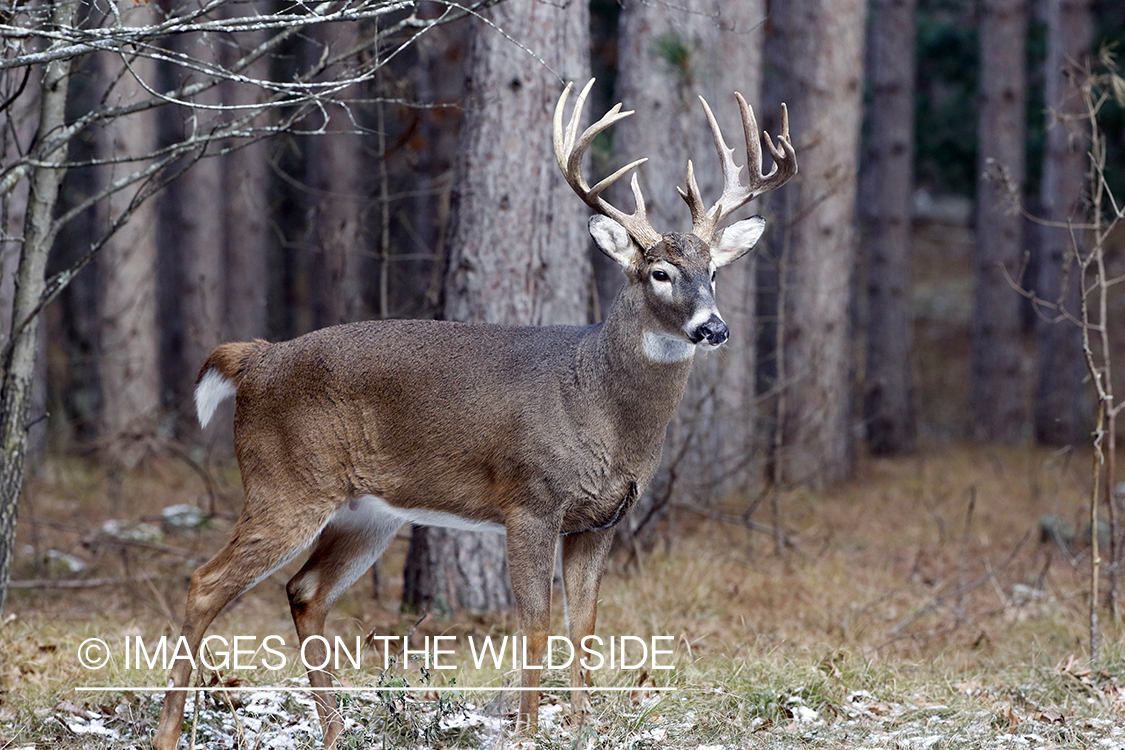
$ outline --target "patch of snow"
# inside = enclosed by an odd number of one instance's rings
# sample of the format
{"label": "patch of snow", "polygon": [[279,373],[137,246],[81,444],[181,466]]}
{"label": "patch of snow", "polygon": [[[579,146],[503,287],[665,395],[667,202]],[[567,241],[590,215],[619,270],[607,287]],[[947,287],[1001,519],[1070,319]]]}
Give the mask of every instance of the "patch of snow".
{"label": "patch of snow", "polygon": [[820,718],[818,712],[814,709],[806,705],[804,699],[799,696],[794,695],[786,697],[784,703],[788,707],[793,719],[799,723],[811,723],[816,721]]}
{"label": "patch of snow", "polygon": [[118,731],[106,726],[103,718],[95,714],[95,718],[85,718],[81,716],[69,716],[62,720],[71,732],[78,735],[83,735],[88,734],[102,736],[116,740],[121,739]]}
{"label": "patch of snow", "polygon": [[164,522],[173,527],[182,528],[198,528],[203,524],[204,516],[200,509],[190,504],[178,504],[164,507],[161,514]]}
{"label": "patch of snow", "polygon": [[86,568],[86,563],[81,559],[73,555],[52,549],[50,549],[46,552],[46,556],[49,562],[56,563],[58,567],[67,572],[80,572]]}
{"label": "patch of snow", "polygon": [[111,519],[104,522],[102,526],[103,533],[115,538],[132,541],[151,542],[159,542],[163,540],[163,532],[157,527],[151,524],[140,522],[136,523],[117,519]]}
{"label": "patch of snow", "polygon": [[811,723],[817,721],[819,718],[819,713],[815,710],[807,706],[798,706],[792,709],[794,721],[795,720],[800,723]]}

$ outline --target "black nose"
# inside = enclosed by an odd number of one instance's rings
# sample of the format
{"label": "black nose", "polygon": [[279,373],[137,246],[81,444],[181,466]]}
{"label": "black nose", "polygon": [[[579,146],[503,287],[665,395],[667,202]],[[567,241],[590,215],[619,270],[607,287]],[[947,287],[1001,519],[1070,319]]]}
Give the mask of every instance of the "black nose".
{"label": "black nose", "polygon": [[722,344],[729,338],[729,330],[723,320],[713,314],[709,320],[699,327],[697,332],[699,340],[706,339],[709,344],[713,346],[717,346]]}

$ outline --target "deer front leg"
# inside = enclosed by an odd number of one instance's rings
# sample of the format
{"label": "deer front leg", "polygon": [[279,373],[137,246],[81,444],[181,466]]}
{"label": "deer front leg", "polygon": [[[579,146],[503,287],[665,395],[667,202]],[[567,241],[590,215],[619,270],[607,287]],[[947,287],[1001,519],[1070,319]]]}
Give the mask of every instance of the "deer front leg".
{"label": "deer front leg", "polygon": [[507,520],[507,549],[510,578],[517,606],[518,630],[525,640],[526,658],[521,675],[521,692],[516,724],[516,731],[530,735],[537,731],[540,678],[550,624],[551,584],[555,550],[561,521],[556,518],[540,518],[530,511],[515,511]]}
{"label": "deer front leg", "polygon": [[590,710],[589,692],[590,682],[588,670],[582,667],[581,650],[583,639],[594,634],[599,589],[607,555],[612,543],[614,530],[611,528],[564,536],[562,542],[564,587],[569,639],[575,652],[571,667],[572,706],[575,722],[583,723]]}

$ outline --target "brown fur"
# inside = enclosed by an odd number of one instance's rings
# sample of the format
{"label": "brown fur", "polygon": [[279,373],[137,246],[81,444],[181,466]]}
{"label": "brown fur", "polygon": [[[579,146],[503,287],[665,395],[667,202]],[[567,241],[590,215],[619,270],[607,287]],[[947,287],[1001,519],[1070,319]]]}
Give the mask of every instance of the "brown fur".
{"label": "brown fur", "polygon": [[250,342],[233,342],[220,345],[213,350],[201,368],[197,377],[197,385],[208,371],[213,369],[219,372],[237,388],[241,383],[247,370],[264,349],[271,345],[266,340],[256,339]]}

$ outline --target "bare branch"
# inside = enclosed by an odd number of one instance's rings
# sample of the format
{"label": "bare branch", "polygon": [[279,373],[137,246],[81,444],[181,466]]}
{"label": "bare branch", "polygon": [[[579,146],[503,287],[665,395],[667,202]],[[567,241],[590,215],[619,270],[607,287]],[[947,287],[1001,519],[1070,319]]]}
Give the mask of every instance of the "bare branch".
{"label": "bare branch", "polygon": [[[363,130],[350,110],[353,103],[336,97],[339,92],[372,78],[379,69],[433,28],[479,12],[500,0],[477,0],[465,6],[446,1],[444,10],[433,18],[421,18],[414,12],[366,37],[361,43],[335,53],[326,48],[316,63],[288,82],[247,77],[245,70],[289,39],[316,24],[364,21],[415,8],[414,0],[361,0],[357,2],[324,1],[302,13],[209,17],[218,10],[232,4],[232,0],[213,0],[179,15],[170,15],[156,24],[127,25],[115,3],[108,3],[112,19],[106,27],[54,24],[25,10],[16,17],[28,20],[27,25],[0,24],[0,38],[23,43],[47,42],[45,50],[0,57],[0,71],[26,66],[24,84],[33,66],[103,51],[120,54],[124,65],[103,93],[101,105],[39,137],[34,149],[0,168],[0,196],[12,190],[31,170],[136,163],[142,166],[96,191],[52,221],[46,236],[47,245],[69,221],[118,191],[142,184],[126,209],[72,266],[52,276],[32,311],[16,322],[0,350],[0,362],[5,362],[18,336],[129,219],[138,206],[201,157],[227,153],[247,143],[281,133],[316,134],[328,132],[329,104],[344,107],[352,132]],[[134,156],[93,159],[75,162],[60,161],[58,153],[89,127],[169,104],[239,116],[230,121],[214,123],[209,131],[195,128],[186,138],[156,151]],[[276,31],[225,68],[161,46],[169,36],[203,32],[223,34]],[[134,70],[131,62],[140,56],[163,61],[204,78],[161,93]],[[271,94],[265,101],[252,104],[214,105],[195,101],[195,97],[227,81],[257,87]],[[150,97],[116,106],[108,104],[109,93],[125,74],[137,80]],[[377,54],[357,66],[352,61],[402,33],[408,34],[388,53]],[[282,119],[274,124],[254,124],[263,114],[283,110]],[[319,124],[307,129],[297,127],[316,111],[322,115]],[[193,152],[196,156],[174,173],[163,174],[169,167]],[[0,107],[3,112],[19,94],[19,90]],[[333,68],[343,73],[318,80]]]}
{"label": "bare branch", "polygon": [[140,577],[124,578],[58,579],[47,579],[13,580],[8,583],[10,589],[77,589],[113,586],[126,586],[141,582],[150,581],[160,577],[156,575],[145,575]]}

